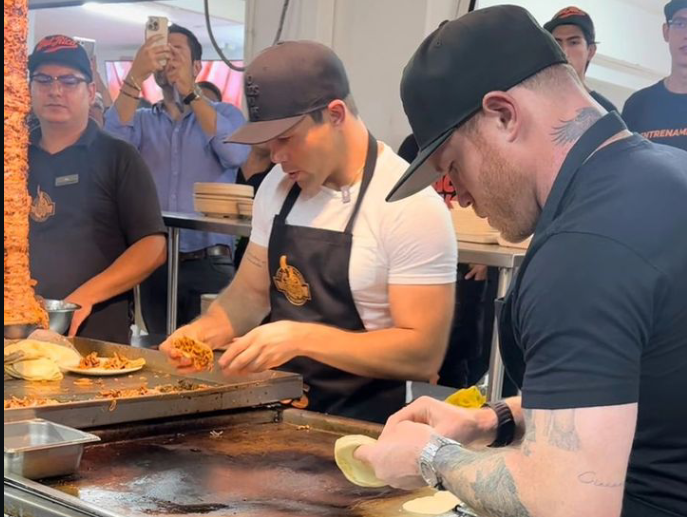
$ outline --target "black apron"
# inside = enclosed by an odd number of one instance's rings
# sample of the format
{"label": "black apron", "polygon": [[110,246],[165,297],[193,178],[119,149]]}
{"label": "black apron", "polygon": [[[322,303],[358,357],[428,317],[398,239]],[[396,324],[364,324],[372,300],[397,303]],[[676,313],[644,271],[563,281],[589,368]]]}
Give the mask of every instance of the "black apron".
{"label": "black apron", "polygon": [[[365,195],[372,180],[377,158],[377,142],[370,133],[361,189],[348,224],[343,232],[290,225],[286,224],[286,220],[301,191],[298,184],[294,184],[273,224],[268,249],[270,284],[271,321],[287,320],[327,325],[348,331],[365,331],[365,327],[356,308],[350,286],[349,269],[353,237],[352,231]],[[308,388],[309,410],[382,423],[392,414],[403,407],[405,400],[405,381],[372,379],[355,375],[305,357],[298,357],[283,365],[280,369],[301,374]]]}
{"label": "black apron", "polygon": [[505,297],[496,301],[500,351],[507,375],[521,389],[525,371],[524,350],[520,341],[519,329],[514,318],[514,309],[517,299],[520,282],[531,260],[551,235],[551,224],[560,213],[561,203],[580,168],[601,144],[621,131],[627,129],[624,123],[616,112],[612,112],[600,119],[587,131],[580,138],[570,150],[555,181],[536,227],[534,236],[521,266]]}

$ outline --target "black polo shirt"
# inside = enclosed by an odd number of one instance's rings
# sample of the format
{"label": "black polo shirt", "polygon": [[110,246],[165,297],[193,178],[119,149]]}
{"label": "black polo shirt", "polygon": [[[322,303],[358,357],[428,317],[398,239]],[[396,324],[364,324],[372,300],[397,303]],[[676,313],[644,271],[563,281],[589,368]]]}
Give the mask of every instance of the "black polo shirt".
{"label": "black polo shirt", "polygon": [[678,94],[669,91],[662,80],[651,86],[636,92],[625,102],[622,116],[630,130],[639,133],[646,138],[654,142],[680,148],[687,151],[687,94]]}
{"label": "black polo shirt", "polygon": [[[144,237],[165,232],[156,191],[149,169],[134,147],[103,132],[91,120],[86,130],[76,144],[54,155],[50,155],[38,146],[41,136],[39,128],[32,132],[29,153],[29,190],[32,200],[30,228],[30,262],[32,276],[38,281],[37,293],[46,298],[63,299],[86,282],[106,269],[132,245]],[[128,344],[130,323],[129,292],[95,306],[93,312],[81,328],[78,335]]]}
{"label": "black polo shirt", "polygon": [[526,368],[522,391],[523,407],[534,409],[580,408],[638,403],[637,424],[626,483],[623,517],[687,516],[687,290],[687,152],[652,143],[636,134],[599,150],[579,170],[559,206],[559,214],[550,225],[550,235],[525,269],[513,315],[525,356]]}

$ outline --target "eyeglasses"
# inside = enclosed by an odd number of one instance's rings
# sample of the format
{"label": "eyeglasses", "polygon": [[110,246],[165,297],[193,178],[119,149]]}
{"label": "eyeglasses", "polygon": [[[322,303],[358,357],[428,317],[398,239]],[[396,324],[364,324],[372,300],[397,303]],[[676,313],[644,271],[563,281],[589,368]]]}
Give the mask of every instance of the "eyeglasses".
{"label": "eyeglasses", "polygon": [[683,18],[675,18],[668,22],[669,27],[679,31],[687,30],[687,19]]}
{"label": "eyeglasses", "polygon": [[70,90],[74,90],[82,83],[89,83],[90,81],[84,78],[76,76],[71,74],[58,76],[52,76],[42,73],[38,73],[31,76],[30,80],[35,83],[40,87],[47,90],[51,88],[54,82],[58,82],[63,89]]}

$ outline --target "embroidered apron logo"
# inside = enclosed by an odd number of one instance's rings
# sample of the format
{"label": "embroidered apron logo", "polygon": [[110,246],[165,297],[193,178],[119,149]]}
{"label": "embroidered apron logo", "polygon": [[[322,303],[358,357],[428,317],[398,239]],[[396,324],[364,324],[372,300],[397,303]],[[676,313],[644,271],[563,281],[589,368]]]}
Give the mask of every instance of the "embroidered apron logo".
{"label": "embroidered apron logo", "polygon": [[296,268],[287,264],[287,258],[285,254],[280,257],[280,266],[273,279],[277,290],[285,295],[288,301],[292,304],[297,306],[301,306],[311,299],[310,288],[300,271]]}
{"label": "embroidered apron logo", "polygon": [[55,215],[55,211],[56,205],[48,194],[42,191],[39,186],[36,198],[33,199],[31,203],[31,208],[30,215],[33,220],[37,222],[45,222],[51,217]]}

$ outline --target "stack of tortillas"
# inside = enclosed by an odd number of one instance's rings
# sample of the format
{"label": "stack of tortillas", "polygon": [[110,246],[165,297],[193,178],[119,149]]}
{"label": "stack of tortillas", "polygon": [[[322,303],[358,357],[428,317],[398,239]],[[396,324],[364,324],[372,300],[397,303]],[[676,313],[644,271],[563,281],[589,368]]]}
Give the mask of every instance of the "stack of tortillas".
{"label": "stack of tortillas", "polygon": [[460,207],[457,203],[453,203],[450,211],[456,235],[459,241],[484,244],[495,244],[498,242],[499,232],[490,226],[487,220],[478,216],[471,207],[464,208]]}
{"label": "stack of tortillas", "polygon": [[4,347],[4,354],[5,358],[15,354],[19,356],[19,360],[4,365],[4,372],[15,378],[31,381],[54,381],[63,379],[62,369],[71,368],[77,368],[82,356],[73,348],[53,343],[28,339]]}
{"label": "stack of tortillas", "polygon": [[[352,483],[359,486],[370,488],[377,488],[387,486],[384,482],[377,478],[374,471],[370,465],[355,458],[354,453],[356,449],[362,445],[368,445],[376,443],[376,439],[363,435],[347,435],[338,439],[335,444],[335,459],[336,463],[346,478]],[[441,515],[454,509],[461,501],[448,491],[439,491],[430,496],[417,498],[404,503],[403,510],[410,513],[429,515]]]}

